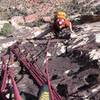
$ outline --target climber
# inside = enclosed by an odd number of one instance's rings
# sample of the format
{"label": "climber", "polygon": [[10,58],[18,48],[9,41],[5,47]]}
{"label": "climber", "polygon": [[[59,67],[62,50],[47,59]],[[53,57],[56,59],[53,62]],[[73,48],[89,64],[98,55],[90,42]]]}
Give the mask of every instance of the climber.
{"label": "climber", "polygon": [[[63,32],[63,29],[67,28],[68,26],[71,32],[71,37],[75,37],[75,36],[78,36],[74,33],[74,31],[72,30],[72,24],[71,21],[68,18],[66,14],[64,11],[58,11],[55,13],[55,16],[54,16],[54,24],[53,24],[53,29],[56,37],[59,37],[60,31],[62,36],[63,35],[63,37],[70,37],[70,34],[65,32],[65,33]],[[62,33],[66,34],[66,35],[63,35]],[[62,32],[61,32],[62,31]]]}

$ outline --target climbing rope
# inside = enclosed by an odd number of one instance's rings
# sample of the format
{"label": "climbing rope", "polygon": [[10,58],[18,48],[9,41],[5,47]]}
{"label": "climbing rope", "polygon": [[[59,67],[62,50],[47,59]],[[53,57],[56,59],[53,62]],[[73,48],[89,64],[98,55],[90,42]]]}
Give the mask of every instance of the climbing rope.
{"label": "climbing rope", "polygon": [[[32,62],[31,62],[25,57],[24,53],[21,52],[18,46],[18,44],[16,44],[12,46],[11,45],[10,49],[13,53],[13,55],[14,53],[19,62],[21,62],[26,68],[32,76],[34,81],[34,79],[35,79],[37,83],[41,88],[43,85],[48,83],[48,80],[47,75],[44,74],[36,65],[37,64],[32,64]],[[52,94],[54,94],[52,96],[55,98],[52,100],[61,100],[61,98],[56,91],[52,86],[50,86],[52,90]],[[49,95],[51,96],[51,94]]]}
{"label": "climbing rope", "polygon": [[[22,100],[22,99],[19,93],[19,91],[16,84],[15,80],[14,80],[14,70],[13,70],[13,66],[12,66],[14,61],[13,53],[10,53],[10,58],[7,64],[6,64],[6,58],[5,58],[5,55],[2,55],[2,74],[1,74],[3,78],[1,83],[1,87],[0,87],[0,94],[2,96],[3,100],[7,100],[6,95],[2,95],[4,93],[4,91],[6,91],[7,90],[7,92],[9,93],[9,90],[7,86],[7,83],[10,84],[10,87],[12,85],[13,88],[13,92],[14,92],[14,98],[15,100]],[[8,81],[10,81],[11,80],[11,84],[10,83],[8,83]],[[9,66],[6,65],[9,65]],[[10,66],[10,67],[9,66]],[[8,90],[7,89],[8,89]]]}
{"label": "climbing rope", "polygon": [[[49,78],[48,65],[48,52],[50,44],[50,40],[49,39],[47,46],[46,52],[46,56],[45,61],[46,59],[45,66],[45,71],[47,76],[48,86],[50,96],[51,100],[54,100],[54,96],[52,92],[51,86],[51,82],[50,82]],[[47,96],[48,96],[48,95],[47,94]],[[48,99],[47,98],[47,100],[48,100]]]}
{"label": "climbing rope", "polygon": [[[3,54],[2,57],[2,73],[1,71],[2,78],[0,86],[0,95],[3,99],[1,100],[8,100],[8,98],[12,98],[12,93],[13,95],[14,93],[14,100],[22,100],[22,98],[21,97],[15,81],[14,78],[14,65],[13,67],[14,61],[14,57],[15,55],[19,62],[21,62],[23,64],[33,77],[33,81],[35,78],[35,80],[40,87],[41,87],[47,84],[48,91],[47,92],[43,92],[41,96],[40,95],[40,100],[43,100],[44,97],[45,99],[46,100],[61,100],[61,98],[56,91],[52,86],[49,78],[48,67],[48,60],[46,61],[45,66],[45,73],[41,71],[35,63],[34,64],[30,62],[20,50],[18,46],[18,44],[16,44],[14,45],[9,48],[10,52],[8,63],[7,61],[5,56],[7,55]],[[47,46],[46,55],[46,59],[48,59],[48,54],[47,56],[49,45],[50,47],[50,41],[49,41]],[[7,94],[11,94],[9,97],[6,97]],[[7,83],[8,85],[9,83],[10,88],[9,90]],[[11,92],[10,90],[11,88]],[[46,98],[47,96],[47,99]]]}

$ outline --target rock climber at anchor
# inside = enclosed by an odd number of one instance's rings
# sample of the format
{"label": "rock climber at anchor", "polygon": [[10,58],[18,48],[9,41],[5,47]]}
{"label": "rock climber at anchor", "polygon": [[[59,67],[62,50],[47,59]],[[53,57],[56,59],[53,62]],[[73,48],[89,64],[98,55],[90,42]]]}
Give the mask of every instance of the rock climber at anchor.
{"label": "rock climber at anchor", "polygon": [[[69,37],[73,38],[77,36],[75,33],[72,28],[72,24],[70,20],[68,18],[65,12],[63,11],[59,11],[55,12],[54,20],[53,29],[56,37],[61,37],[59,35],[61,31],[61,36],[64,35],[62,36],[66,38],[67,37],[71,38]],[[71,32],[71,34],[69,33],[64,32],[63,29],[68,28],[68,26]],[[64,33],[64,34],[63,35],[63,33]]]}

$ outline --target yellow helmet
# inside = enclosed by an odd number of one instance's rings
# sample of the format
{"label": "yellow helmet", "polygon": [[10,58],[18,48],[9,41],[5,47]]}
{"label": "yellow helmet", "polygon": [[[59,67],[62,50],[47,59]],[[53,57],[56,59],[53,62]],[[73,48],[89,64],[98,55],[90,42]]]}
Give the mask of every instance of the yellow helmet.
{"label": "yellow helmet", "polygon": [[58,11],[55,13],[55,17],[58,18],[66,18],[66,13],[63,11]]}

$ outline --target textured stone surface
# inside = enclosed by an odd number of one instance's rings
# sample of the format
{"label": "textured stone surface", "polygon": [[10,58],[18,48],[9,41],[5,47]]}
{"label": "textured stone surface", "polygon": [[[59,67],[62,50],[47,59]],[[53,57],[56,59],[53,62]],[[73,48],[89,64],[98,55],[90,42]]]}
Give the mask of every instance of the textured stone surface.
{"label": "textured stone surface", "polygon": [[[100,88],[99,84],[100,82],[100,43],[99,45],[100,39],[99,40],[100,30],[100,22],[96,22],[92,23],[85,23],[81,25],[75,25],[76,29],[72,28],[77,36],[75,38],[71,38],[70,40],[66,42],[65,40],[52,43],[49,47],[48,55],[49,57],[49,75],[52,84],[57,90],[64,100],[100,100],[100,92],[99,94]],[[53,33],[47,30],[49,29],[49,24],[44,24],[44,22],[41,23],[44,25],[40,26],[38,25],[39,23],[38,19],[40,19],[44,18],[44,21],[48,21],[51,20],[45,17],[50,16],[49,18],[53,19],[53,14],[56,10],[61,9],[65,10],[70,16],[72,20],[78,16],[80,16],[81,15],[76,13],[84,13],[85,11],[85,14],[92,10],[91,7],[97,6],[98,2],[100,1],[96,0],[94,4],[94,0],[78,0],[79,4],[80,5],[75,5],[74,6],[72,2],[69,7],[67,1],[68,0],[51,0],[51,2],[46,0],[45,1],[45,3],[40,3],[43,2],[42,0],[37,2],[38,3],[33,3],[29,4],[30,2],[26,0],[16,0],[18,1],[13,0],[13,2],[8,0],[1,0],[0,5],[0,11],[2,7],[4,12],[8,10],[9,11],[9,5],[13,13],[11,16],[19,15],[14,19],[13,18],[15,17],[12,17],[13,22],[12,22],[15,27],[16,27],[16,31],[12,34],[12,36],[4,38],[5,39],[0,39],[0,58],[1,56],[1,50],[5,50],[10,46],[14,44],[18,40],[22,41],[21,45],[20,46],[21,52],[24,52],[24,54],[30,61],[34,59],[37,63],[41,71],[45,72],[44,71],[45,53],[46,48],[47,44],[47,40],[37,40],[31,39],[37,36],[42,34],[45,38],[49,39],[48,38],[52,37]],[[15,74],[17,85],[21,93],[22,92],[23,92],[28,96],[32,95],[34,98],[34,100],[38,100],[37,97],[39,89],[34,80],[35,79],[32,79],[27,71],[22,71],[22,65],[17,62],[14,63]],[[33,26],[29,27],[30,26],[19,25],[19,23],[25,23],[24,20],[28,23],[34,24]],[[50,33],[44,36],[45,32],[50,32]],[[0,68],[2,63],[0,60]],[[73,3],[77,4],[77,1]],[[34,23],[36,20],[37,24]],[[24,17],[26,19],[23,19],[23,15]],[[26,98],[28,99],[26,100],[32,100],[30,99]],[[33,0],[31,0],[32,3]],[[61,4],[61,6],[58,5]],[[8,14],[5,15],[9,15],[9,13]],[[6,7],[5,9],[3,8]],[[75,14],[73,13],[76,12]]]}

